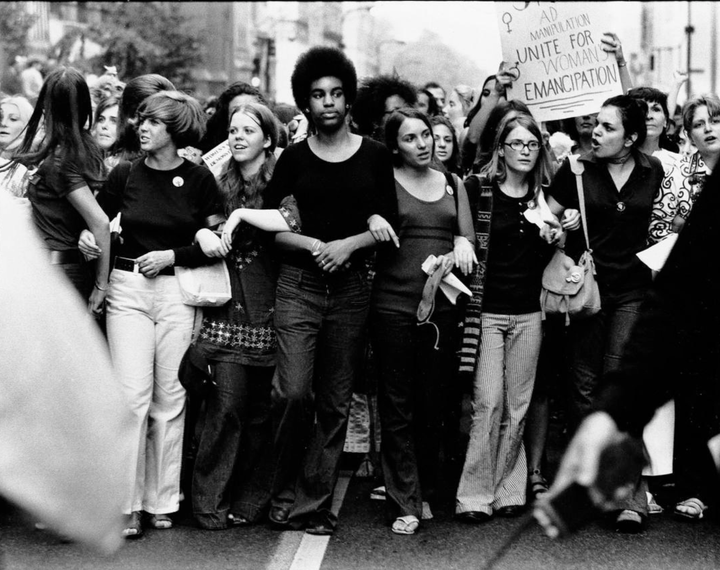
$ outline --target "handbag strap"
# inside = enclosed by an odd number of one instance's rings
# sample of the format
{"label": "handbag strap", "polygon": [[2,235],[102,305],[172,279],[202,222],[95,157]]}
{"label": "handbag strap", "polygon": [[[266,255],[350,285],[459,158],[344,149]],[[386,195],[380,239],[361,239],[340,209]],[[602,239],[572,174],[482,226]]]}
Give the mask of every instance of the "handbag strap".
{"label": "handbag strap", "polygon": [[590,251],[589,233],[588,235],[585,204],[584,190],[582,178],[582,174],[584,171],[584,165],[578,161],[578,155],[570,155],[569,159],[571,170],[575,174],[577,183],[576,184],[583,229],[586,245],[586,249]]}

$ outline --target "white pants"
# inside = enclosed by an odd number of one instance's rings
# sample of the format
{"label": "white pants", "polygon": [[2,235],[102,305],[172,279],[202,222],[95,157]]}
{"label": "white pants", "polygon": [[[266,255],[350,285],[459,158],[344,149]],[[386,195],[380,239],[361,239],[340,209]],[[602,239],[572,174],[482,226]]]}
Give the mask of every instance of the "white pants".
{"label": "white pants", "polygon": [[177,374],[180,361],[191,341],[195,313],[195,309],[182,303],[176,276],[159,276],[151,280],[140,274],[114,269],[111,274],[107,303],[107,329],[109,346],[116,374],[126,392],[134,415],[135,449],[128,467],[134,484],[124,508],[125,513],[142,510],[154,514],[166,514],[178,511],[180,496],[180,476],[186,395]]}

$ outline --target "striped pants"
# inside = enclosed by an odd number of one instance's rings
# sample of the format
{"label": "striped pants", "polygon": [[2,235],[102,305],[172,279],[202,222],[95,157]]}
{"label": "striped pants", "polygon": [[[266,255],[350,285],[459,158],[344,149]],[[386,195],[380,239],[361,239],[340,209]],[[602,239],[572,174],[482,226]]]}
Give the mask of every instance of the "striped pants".
{"label": "striped pants", "polygon": [[481,345],[478,363],[476,367],[473,408],[473,420],[465,462],[456,497],[456,512],[480,511],[489,514],[504,506],[525,504],[527,470],[523,438],[525,417],[532,395],[542,336],[541,312],[516,315],[481,314]]}

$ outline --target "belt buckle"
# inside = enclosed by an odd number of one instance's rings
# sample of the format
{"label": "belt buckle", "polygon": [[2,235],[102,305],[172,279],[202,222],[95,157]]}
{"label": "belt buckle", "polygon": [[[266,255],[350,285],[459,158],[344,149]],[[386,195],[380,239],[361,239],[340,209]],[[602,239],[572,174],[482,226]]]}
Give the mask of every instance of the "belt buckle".
{"label": "belt buckle", "polygon": [[133,262],[133,267],[132,272],[135,274],[140,274],[139,265],[137,261],[138,260],[132,260]]}

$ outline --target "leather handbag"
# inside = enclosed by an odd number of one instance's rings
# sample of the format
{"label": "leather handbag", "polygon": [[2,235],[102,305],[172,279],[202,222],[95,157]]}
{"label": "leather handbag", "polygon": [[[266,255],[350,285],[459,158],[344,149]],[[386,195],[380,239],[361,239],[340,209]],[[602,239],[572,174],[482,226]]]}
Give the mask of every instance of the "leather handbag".
{"label": "leather handbag", "polygon": [[190,396],[203,399],[215,384],[213,380],[212,370],[206,358],[194,341],[186,351],[181,360],[178,371],[178,377],[181,384]]}
{"label": "leather handbag", "polygon": [[566,327],[573,320],[581,319],[597,314],[601,309],[601,300],[598,285],[595,278],[596,272],[588,235],[582,178],[583,166],[577,160],[577,155],[569,158],[571,167],[576,176],[579,202],[586,248],[578,263],[568,256],[561,247],[556,248],[553,256],[543,273],[542,279],[541,306],[543,320],[548,315],[564,315]]}
{"label": "leather handbag", "polygon": [[221,260],[210,265],[196,267],[192,268],[175,266],[175,274],[179,282],[182,298],[182,302],[187,305],[199,307],[210,306],[222,306],[230,300],[232,295],[229,271],[225,260]]}

